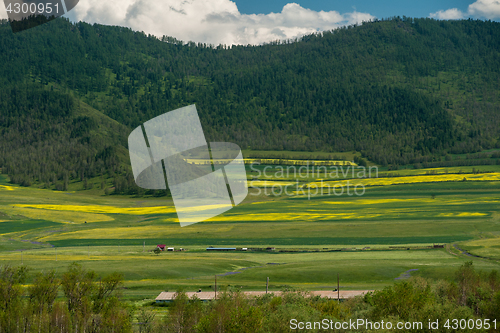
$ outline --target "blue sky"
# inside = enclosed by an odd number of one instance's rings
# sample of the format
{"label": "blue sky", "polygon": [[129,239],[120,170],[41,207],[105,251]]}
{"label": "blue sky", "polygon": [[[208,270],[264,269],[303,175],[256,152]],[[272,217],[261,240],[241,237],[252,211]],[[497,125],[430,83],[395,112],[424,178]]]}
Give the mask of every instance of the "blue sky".
{"label": "blue sky", "polygon": [[395,16],[427,17],[432,13],[451,8],[457,8],[466,13],[468,6],[474,1],[466,0],[382,0],[345,0],[341,1],[337,0],[307,0],[297,1],[275,0],[254,0],[250,1],[246,0],[234,0],[241,14],[266,14],[272,12],[280,12],[285,4],[291,2],[295,2],[303,7],[317,11],[330,11],[334,10],[341,13],[353,11],[354,7],[356,11],[367,12],[379,18],[385,18]]}

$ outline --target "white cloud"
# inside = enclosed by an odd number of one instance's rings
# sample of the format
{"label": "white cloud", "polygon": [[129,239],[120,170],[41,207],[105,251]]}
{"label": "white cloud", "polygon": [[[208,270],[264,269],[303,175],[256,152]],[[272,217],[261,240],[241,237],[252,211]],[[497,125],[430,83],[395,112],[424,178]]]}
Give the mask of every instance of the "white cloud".
{"label": "white cloud", "polygon": [[314,32],[328,30],[343,26],[370,20],[376,18],[368,13],[355,12],[342,14],[336,11],[315,11],[304,8],[295,3],[286,4],[280,13],[258,14],[245,15],[239,12],[235,3],[229,0],[163,0],[154,2],[149,0],[88,0],[80,2],[67,16],[73,21],[82,21],[93,23],[124,26],[160,37],[164,35],[171,36],[184,41],[191,41],[215,44],[224,44],[228,45],[237,44],[259,44],[280,39],[290,39]]}
{"label": "white cloud", "polygon": [[456,8],[452,8],[445,11],[441,10],[437,12],[433,13],[430,14],[430,17],[442,20],[461,19],[465,17],[464,13]]}
{"label": "white cloud", "polygon": [[496,19],[500,18],[500,0],[478,0],[472,4],[468,8],[468,13],[473,16],[478,17],[484,17],[488,19]]}
{"label": "white cloud", "polygon": [[[354,12],[342,14],[336,11],[315,11],[304,8],[295,3],[289,3],[285,5],[280,13],[258,14],[245,15],[240,13],[235,3],[229,0],[162,0],[153,2],[149,0],[80,0],[77,6],[65,16],[69,17],[72,21],[124,26],[160,37],[164,35],[171,36],[184,41],[191,41],[214,44],[224,44],[228,45],[237,44],[260,44],[281,39],[291,39],[315,32],[334,29],[342,26],[371,20],[375,17],[367,13]],[[0,19],[8,17],[4,7],[0,5]]]}
{"label": "white cloud", "polygon": [[492,19],[500,19],[500,0],[476,0],[475,2],[469,5],[466,13],[463,12],[456,8],[449,9],[445,11],[441,10],[437,12],[429,14],[429,17],[439,19],[445,20],[454,19],[461,19],[467,17],[483,18]]}
{"label": "white cloud", "polygon": [[[284,6],[281,12],[277,13],[245,15],[240,13],[235,3],[229,0],[161,0],[157,1],[145,0],[80,0],[77,6],[65,16],[69,17],[72,21],[124,26],[160,37],[164,35],[171,36],[181,40],[208,43],[217,45],[250,44],[254,45],[277,40],[291,39],[315,32],[334,29],[342,26],[371,20],[375,17],[367,13],[353,12],[341,14],[336,11],[315,11],[304,8],[296,3],[289,3]],[[0,18],[8,18],[4,7],[0,6]]]}

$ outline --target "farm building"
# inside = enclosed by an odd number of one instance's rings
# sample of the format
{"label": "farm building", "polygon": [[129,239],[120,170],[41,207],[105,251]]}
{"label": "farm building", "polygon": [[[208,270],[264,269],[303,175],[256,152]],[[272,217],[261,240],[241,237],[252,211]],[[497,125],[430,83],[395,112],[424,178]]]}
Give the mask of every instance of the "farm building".
{"label": "farm building", "polygon": [[158,248],[163,251],[165,251],[166,245],[164,244],[158,244],[157,247]]}
{"label": "farm building", "polygon": [[[346,290],[339,293],[336,291],[310,291],[311,296],[319,296],[324,298],[335,299],[339,298],[343,300],[357,296],[361,296],[369,292],[373,292],[373,290]],[[195,295],[199,300],[204,301],[208,301],[212,300],[216,298],[216,294],[213,290],[209,292],[186,292],[187,297],[191,299]],[[165,303],[172,302],[175,298],[176,292],[161,292],[156,299],[156,303]],[[258,297],[266,294],[266,291],[246,291],[242,293],[247,297],[254,296]],[[268,292],[276,296],[280,296],[283,292],[279,291]]]}
{"label": "farm building", "polygon": [[208,251],[236,251],[236,248],[230,247],[209,247],[205,249]]}

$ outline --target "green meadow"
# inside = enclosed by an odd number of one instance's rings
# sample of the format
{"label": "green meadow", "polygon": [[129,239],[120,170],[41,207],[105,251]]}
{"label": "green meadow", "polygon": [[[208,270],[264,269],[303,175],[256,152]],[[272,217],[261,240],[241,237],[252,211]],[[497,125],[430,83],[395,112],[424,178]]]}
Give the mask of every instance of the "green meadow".
{"label": "green meadow", "polygon": [[[411,182],[398,185],[367,186],[363,195],[311,195],[296,193],[291,196],[262,193],[258,188],[251,188],[248,197],[242,204],[223,214],[204,222],[180,228],[171,199],[165,198],[108,195],[95,191],[78,190],[66,192],[11,185],[6,177],[0,178],[0,263],[12,265],[25,265],[35,272],[53,269],[61,274],[71,262],[76,261],[102,275],[113,271],[122,272],[125,280],[124,297],[136,300],[155,298],[163,290],[213,290],[215,274],[219,288],[236,287],[245,290],[262,290],[269,276],[271,289],[296,288],[315,290],[336,288],[336,278],[339,273],[341,289],[379,289],[391,284],[408,271],[412,276],[451,279],[457,268],[467,261],[473,260],[477,270],[499,270],[500,250],[500,181],[457,181],[425,182],[429,174],[473,173],[472,167],[442,169],[400,170],[398,175],[380,173],[379,178],[389,181],[391,177],[411,177]],[[210,246],[243,247],[262,250],[210,253],[205,250]],[[152,251],[158,243],[186,250],[181,252],[163,252],[156,256]],[[496,166],[476,167],[474,171],[481,178],[499,171]]]}
{"label": "green meadow", "polygon": [[[53,269],[60,273],[64,272],[70,263],[77,261],[101,275],[114,271],[120,272],[124,275],[125,285],[124,295],[129,299],[150,299],[156,297],[161,291],[176,290],[194,291],[200,289],[207,291],[214,290],[214,278],[216,274],[219,291],[233,286],[245,290],[264,290],[266,277],[270,277],[270,290],[281,290],[285,288],[298,288],[312,290],[330,290],[336,287],[338,273],[342,289],[378,289],[390,285],[405,272],[413,270],[410,275],[444,279],[451,279],[459,266],[470,259],[449,253],[446,249],[432,250],[397,250],[379,249],[360,251],[304,253],[256,253],[246,252],[208,253],[204,251],[168,252],[158,255],[148,252],[142,252],[142,246],[91,246],[42,249],[23,251],[4,251],[0,255],[3,264],[17,265],[22,262],[34,272],[45,271]],[[498,269],[498,263],[477,259],[474,264],[478,270]]]}

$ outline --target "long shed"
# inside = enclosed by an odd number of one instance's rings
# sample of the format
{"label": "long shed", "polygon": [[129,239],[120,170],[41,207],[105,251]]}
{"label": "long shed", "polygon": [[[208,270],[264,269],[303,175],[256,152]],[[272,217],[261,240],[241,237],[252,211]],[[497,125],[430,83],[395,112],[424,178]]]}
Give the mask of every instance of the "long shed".
{"label": "long shed", "polygon": [[236,248],[234,247],[209,247],[205,249],[208,251],[236,251]]}
{"label": "long shed", "polygon": [[[309,293],[313,296],[317,296],[324,297],[332,299],[337,299],[338,296],[341,299],[346,299],[351,298],[357,296],[361,296],[369,292],[373,292],[373,290],[350,290],[340,291],[340,294],[336,291],[326,290],[328,291],[310,291]],[[203,301],[207,301],[215,299],[215,294],[214,290],[209,292],[186,292],[187,297],[191,298],[196,295],[197,298]],[[172,302],[175,298],[176,292],[161,292],[156,299],[156,303],[168,302]],[[267,293],[264,291],[245,291],[242,293],[246,296],[261,296]],[[282,294],[282,291],[269,291],[268,293],[278,296]]]}

